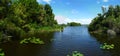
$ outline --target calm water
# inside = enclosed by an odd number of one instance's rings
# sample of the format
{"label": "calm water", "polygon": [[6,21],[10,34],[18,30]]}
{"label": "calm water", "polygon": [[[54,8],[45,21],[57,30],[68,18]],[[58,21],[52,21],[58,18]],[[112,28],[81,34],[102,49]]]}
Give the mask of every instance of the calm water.
{"label": "calm water", "polygon": [[[41,39],[44,40],[45,44],[43,45],[28,44],[26,45],[20,45],[18,41],[17,40],[9,43],[5,43],[0,45],[0,46],[5,52],[6,56],[66,56],[67,54],[71,54],[73,50],[74,51],[78,51],[86,56],[120,56],[119,54],[120,52],[120,38],[118,37],[109,37],[104,35],[92,34],[89,33],[88,30],[87,26],[77,26],[75,27],[68,27],[64,28],[63,32],[59,32],[47,33],[41,33],[40,36]],[[111,50],[104,50],[100,49],[100,45],[105,42],[115,44],[115,49]]]}

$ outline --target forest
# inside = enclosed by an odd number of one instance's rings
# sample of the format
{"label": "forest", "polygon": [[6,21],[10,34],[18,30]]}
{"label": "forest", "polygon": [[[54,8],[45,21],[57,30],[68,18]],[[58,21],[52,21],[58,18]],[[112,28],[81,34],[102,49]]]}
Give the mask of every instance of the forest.
{"label": "forest", "polygon": [[80,26],[82,24],[74,22],[71,22],[66,24],[69,26]]}
{"label": "forest", "polygon": [[0,0],[0,41],[3,41],[3,39],[7,39],[7,40],[12,37],[12,38],[17,39],[22,38],[26,37],[24,38],[30,37],[34,37],[38,36],[35,34],[37,33],[39,34],[40,32],[49,31],[59,31],[63,28],[60,26],[59,26],[57,22],[54,18],[55,14],[54,16],[53,11],[50,5],[48,4],[43,5],[38,3],[36,0]]}
{"label": "forest", "polygon": [[90,32],[97,33],[105,33],[109,34],[110,33],[114,35],[119,35],[120,33],[120,6],[119,5],[113,6],[112,5],[107,8],[103,7],[102,8],[102,13],[99,13],[98,16],[95,17],[90,24],[89,27],[88,27]]}

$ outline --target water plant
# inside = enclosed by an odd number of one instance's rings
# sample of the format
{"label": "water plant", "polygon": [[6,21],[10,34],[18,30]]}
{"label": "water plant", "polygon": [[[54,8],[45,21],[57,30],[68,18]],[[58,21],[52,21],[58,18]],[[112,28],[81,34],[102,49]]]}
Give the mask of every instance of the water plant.
{"label": "water plant", "polygon": [[102,49],[107,49],[105,50],[114,49],[114,44],[109,44],[105,43],[99,47]]}
{"label": "water plant", "polygon": [[[79,56],[84,56],[84,55],[77,51],[73,51],[72,54],[72,56]],[[71,55],[68,54],[67,56],[71,56]]]}
{"label": "water plant", "polygon": [[5,55],[2,49],[0,49],[0,56],[5,56]]}
{"label": "water plant", "polygon": [[30,43],[37,44],[43,44],[45,43],[41,40],[39,39],[41,38],[30,37],[32,38],[26,38],[20,41],[20,44],[26,44]]}

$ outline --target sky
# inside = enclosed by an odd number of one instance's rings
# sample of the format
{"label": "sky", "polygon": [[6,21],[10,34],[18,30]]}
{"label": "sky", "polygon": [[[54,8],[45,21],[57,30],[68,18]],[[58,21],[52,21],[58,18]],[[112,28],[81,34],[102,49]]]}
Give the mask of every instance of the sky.
{"label": "sky", "polygon": [[88,24],[96,17],[98,13],[102,13],[101,7],[103,6],[104,7],[108,8],[108,6],[113,5],[113,6],[118,5],[120,5],[120,0],[36,0],[41,4],[50,4],[53,10],[53,12],[55,15],[55,21],[56,19],[59,24],[63,24],[64,23],[65,24],[69,22],[77,22],[83,24]]}

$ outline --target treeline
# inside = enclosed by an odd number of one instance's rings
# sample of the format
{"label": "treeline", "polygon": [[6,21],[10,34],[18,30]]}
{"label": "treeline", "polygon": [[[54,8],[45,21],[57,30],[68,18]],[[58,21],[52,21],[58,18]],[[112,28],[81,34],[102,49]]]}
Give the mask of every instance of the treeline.
{"label": "treeline", "polygon": [[69,26],[80,26],[82,24],[74,22],[71,22],[66,24]]}
{"label": "treeline", "polygon": [[[58,26],[56,25],[58,25],[56,20],[54,20],[54,16],[55,16],[53,13],[53,11],[50,5],[48,4],[43,5],[38,3],[36,0],[0,0],[0,38],[2,38],[6,36],[7,37],[9,36],[17,38],[22,37],[29,37],[30,34],[31,35],[37,34],[34,32],[38,32],[42,30],[40,28],[44,27],[48,27],[48,25],[51,29],[52,27],[54,28]],[[28,35],[28,36],[24,36],[27,35]]]}
{"label": "treeline", "polygon": [[120,34],[120,6],[118,5],[114,6],[109,6],[108,8],[102,7],[102,9],[103,13],[99,13],[97,17],[94,18],[94,21],[93,19],[89,26],[89,31],[94,32],[100,32],[104,33],[113,32],[117,34]]}

